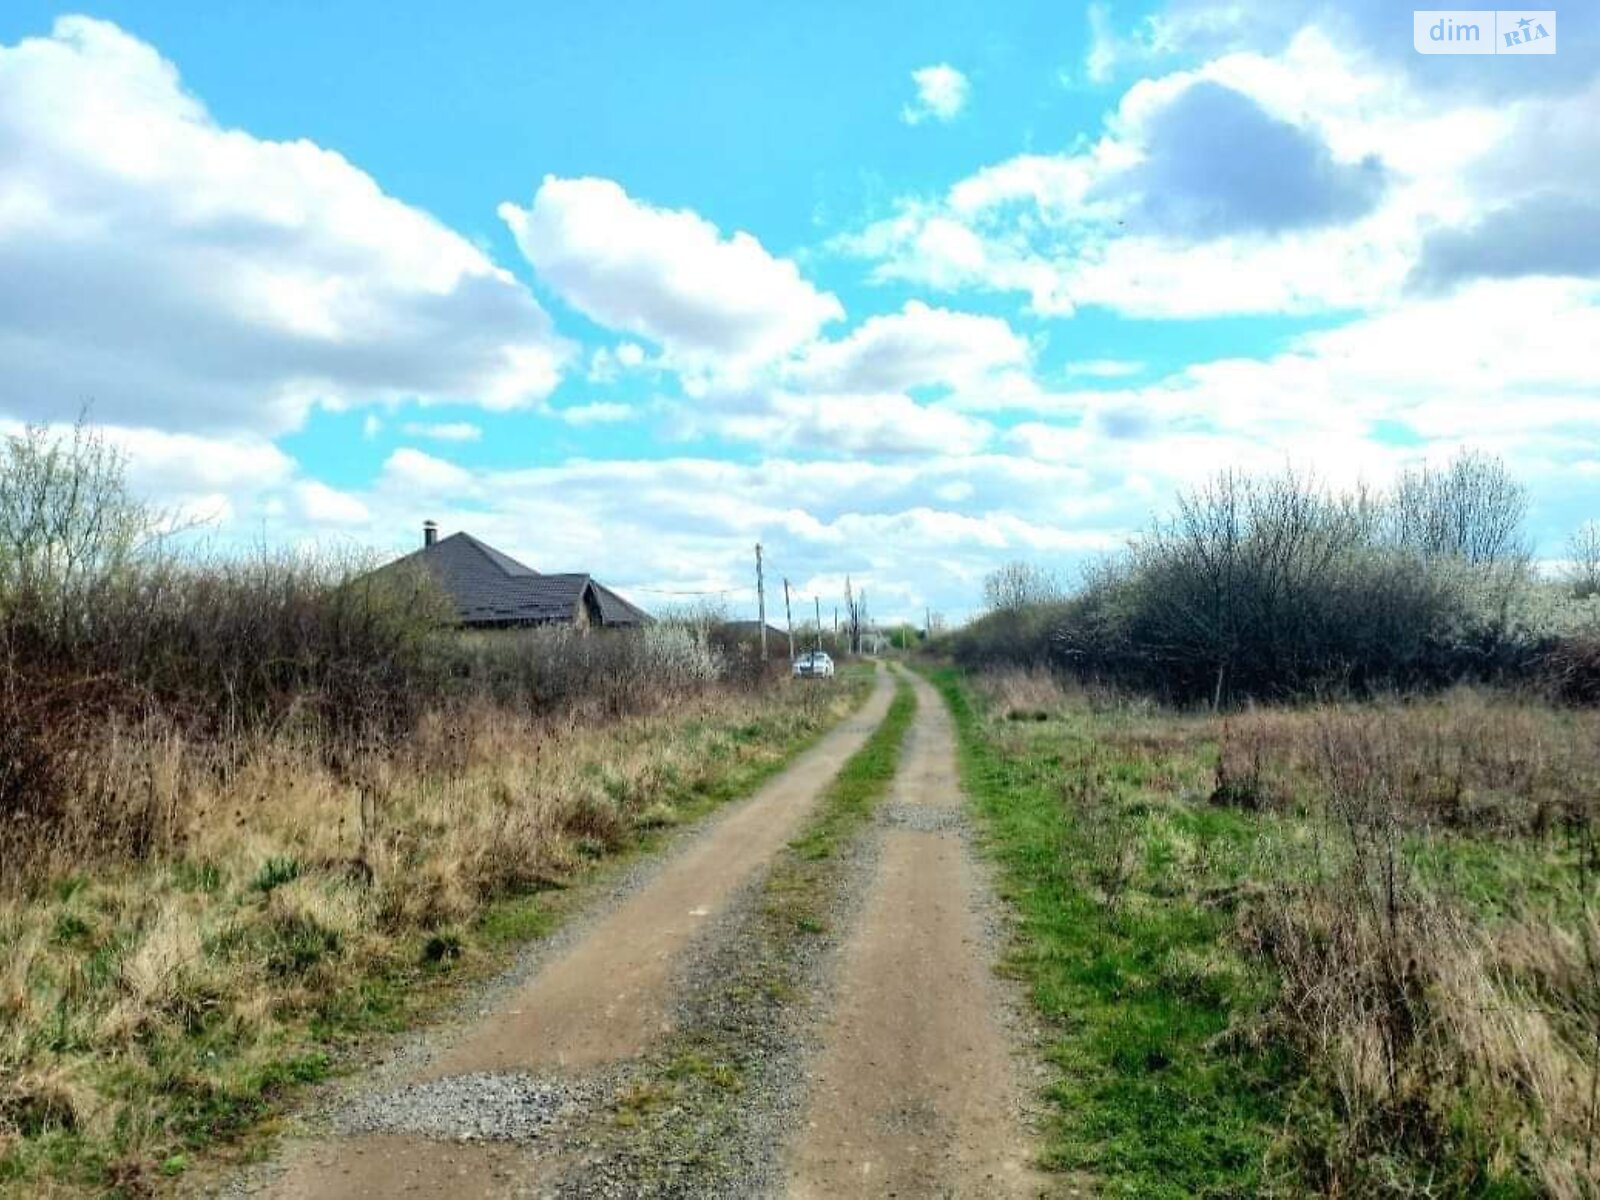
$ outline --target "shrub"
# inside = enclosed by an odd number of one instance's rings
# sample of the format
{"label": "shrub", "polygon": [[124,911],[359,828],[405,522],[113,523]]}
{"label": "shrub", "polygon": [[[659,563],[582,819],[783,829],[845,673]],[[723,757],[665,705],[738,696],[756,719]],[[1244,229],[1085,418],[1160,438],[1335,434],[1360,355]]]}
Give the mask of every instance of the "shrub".
{"label": "shrub", "polygon": [[171,520],[140,503],[125,486],[122,459],[93,428],[81,423],[63,438],[37,428],[0,440],[0,519],[7,534],[0,553],[0,886],[49,872],[51,864],[109,856],[137,860],[181,850],[188,831],[174,817],[182,791],[225,790],[263,751],[308,757],[366,796],[430,721],[450,728],[488,705],[520,714],[606,717],[653,711],[722,683],[726,658],[708,644],[703,621],[671,620],[625,634],[554,628],[471,633],[453,628],[453,607],[425,572],[373,571],[366,557],[257,552],[239,556],[175,548]]}
{"label": "shrub", "polygon": [[[1121,555],[1094,569],[1073,596],[1028,603],[1029,595],[1052,593],[1026,573],[1010,567],[992,588],[995,609],[956,635],[951,650],[964,666],[1039,665],[1186,703],[1207,702],[1215,707],[1247,700],[1437,688],[1464,680],[1533,679],[1560,633],[1573,627],[1587,608],[1533,580],[1519,530],[1526,497],[1495,460],[1464,453],[1441,471],[1422,470],[1402,476],[1390,495],[1331,491],[1295,472],[1258,479],[1227,472],[1179,499],[1174,516],[1156,523]],[[1574,661],[1561,661],[1562,677],[1583,675]]]}
{"label": "shrub", "polygon": [[1571,704],[1600,705],[1600,636],[1562,638],[1552,646],[1542,661],[1541,672],[1546,686],[1554,699]]}
{"label": "shrub", "polygon": [[952,639],[952,650],[962,664],[971,668],[1015,666],[1024,669],[1045,667],[1058,661],[1059,655],[1053,641],[1054,635],[1076,616],[1077,605],[1073,602],[1035,604],[1016,609],[996,609],[963,629]]}
{"label": "shrub", "polygon": [[564,627],[460,634],[449,651],[452,673],[466,691],[481,694],[502,705],[538,712],[589,707],[610,715],[641,711],[669,697],[691,693],[724,677],[724,660],[696,630],[679,624],[660,624],[632,633],[592,636]]}

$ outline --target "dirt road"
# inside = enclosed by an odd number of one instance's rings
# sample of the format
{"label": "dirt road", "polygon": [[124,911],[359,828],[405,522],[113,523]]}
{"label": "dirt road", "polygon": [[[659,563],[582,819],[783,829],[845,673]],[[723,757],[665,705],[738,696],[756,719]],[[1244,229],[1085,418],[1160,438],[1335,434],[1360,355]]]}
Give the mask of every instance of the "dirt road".
{"label": "dirt road", "polygon": [[[887,673],[881,671],[867,704],[753,796],[732,809],[560,957],[549,964],[413,1078],[419,1083],[482,1072],[533,1069],[571,1071],[633,1056],[668,1028],[671,965],[701,926],[795,834],[827,784],[883,718],[892,696]],[[271,1186],[270,1194],[289,1200],[363,1196],[516,1194],[540,1174],[524,1156],[502,1145],[440,1143],[423,1135],[390,1134],[349,1137],[294,1148],[286,1173]]]}
{"label": "dirt road", "polygon": [[886,673],[881,671],[873,695],[857,713],[665,867],[650,884],[593,929],[570,953],[552,964],[438,1062],[427,1074],[437,1077],[484,1070],[578,1068],[632,1057],[668,1028],[670,970],[685,945],[743,883],[793,837],[840,766],[860,747],[888,710],[891,691]]}
{"label": "dirt road", "polygon": [[[759,950],[741,931],[756,927],[765,870],[797,832],[838,769],[882,720],[892,696],[887,671],[882,673],[867,706],[750,799],[734,807],[662,865],[653,877],[425,1060],[388,1074],[389,1089],[369,1088],[332,1120],[333,1128],[290,1145],[277,1164],[228,1190],[295,1200],[342,1197],[727,1195],[996,1197],[1037,1195],[1016,1078],[981,915],[985,898],[963,837],[951,724],[939,696],[917,678],[918,709],[888,801],[842,878],[839,911],[850,915],[816,959],[793,1009],[795,1025],[756,1023],[779,1046],[750,1047],[755,1070],[793,1082],[740,1092],[736,1123],[762,1163],[696,1179],[694,1161],[674,1165],[669,1181],[641,1188],[638,1173],[613,1170],[620,1138],[617,1102],[652,1055],[671,1054],[674,1014],[693,1011],[708,961],[740,962]],[[692,1105],[672,1120],[695,1121]]]}
{"label": "dirt road", "polygon": [[789,1160],[789,1195],[799,1200],[852,1196],[983,1197],[1038,1196],[1042,1181],[1031,1171],[1015,1065],[999,1015],[1004,1007],[991,971],[988,941],[979,923],[982,898],[961,830],[961,802],[951,721],[939,696],[917,677],[918,717],[882,821],[888,824],[879,867],[858,928],[844,950],[836,1011],[814,1077],[809,1112]]}

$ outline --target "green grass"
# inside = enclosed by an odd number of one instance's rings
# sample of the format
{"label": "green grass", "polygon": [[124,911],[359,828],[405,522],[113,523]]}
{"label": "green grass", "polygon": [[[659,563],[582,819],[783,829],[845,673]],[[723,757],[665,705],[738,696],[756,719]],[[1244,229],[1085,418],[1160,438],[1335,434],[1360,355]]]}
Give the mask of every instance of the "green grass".
{"label": "green grass", "polygon": [[1230,1044],[1229,1028],[1260,1011],[1270,997],[1270,980],[1225,950],[1231,918],[1187,895],[1179,863],[1205,863],[1208,879],[1237,877],[1254,835],[1249,820],[1218,810],[1175,810],[1145,793],[1138,770],[1106,768],[1087,727],[1058,719],[1008,723],[1002,748],[957,672],[945,670],[932,674],[956,721],[963,781],[981,820],[986,848],[999,866],[1002,893],[1017,912],[1019,940],[1009,962],[1053,1030],[1048,1057],[1058,1072],[1045,1163],[1052,1169],[1090,1177],[1103,1194],[1151,1197],[1254,1195],[1264,1187],[1264,1158],[1285,1112],[1283,1090],[1290,1076],[1281,1057]]}
{"label": "green grass", "polygon": [[[1285,903],[1316,937],[1327,937],[1327,904],[1356,904],[1342,871],[1350,851],[1340,820],[1328,818],[1314,769],[1287,776],[1281,804],[1257,811],[1217,802],[1218,722],[1208,717],[1093,706],[1079,697],[1020,719],[985,709],[979,692],[958,671],[931,671],[956,720],[963,778],[1018,928],[1008,968],[1024,982],[1050,1030],[1048,1057],[1057,1072],[1045,1162],[1109,1195],[1164,1197],[1310,1193],[1518,1196],[1544,1194],[1540,1174],[1558,1154],[1532,1133],[1546,1116],[1516,1076],[1485,1071],[1480,1042],[1460,1042],[1450,997],[1423,989],[1411,1004],[1426,1045],[1408,1063],[1439,1053],[1449,1066],[1416,1069],[1402,1099],[1364,1094],[1358,1119],[1346,1109],[1344,1043],[1297,1023],[1295,1003],[1281,1003],[1277,951],[1258,935]],[[1579,887],[1583,839],[1571,829],[1534,832],[1493,825],[1450,830],[1413,817],[1400,797],[1400,870],[1414,894],[1472,924],[1489,948],[1505,930],[1510,958],[1535,930],[1557,930],[1522,966],[1485,966],[1509,1006],[1533,1004],[1568,1046],[1592,1045],[1594,1012],[1554,956],[1566,936],[1572,945],[1598,898]],[[1265,717],[1289,737],[1315,737],[1315,718],[1286,712]],[[1480,786],[1476,799],[1492,811],[1517,812],[1517,797]],[[1449,961],[1452,942],[1414,943],[1424,962]],[[1336,1013],[1344,1033],[1368,1022],[1350,1001]],[[1551,755],[1561,750],[1559,714],[1548,716]]]}
{"label": "green grass", "polygon": [[904,679],[899,679],[887,715],[862,748],[852,756],[824,794],[820,811],[790,848],[802,859],[812,861],[829,858],[869,820],[878,801],[885,794],[896,773],[904,740],[916,713],[916,696]]}
{"label": "green grass", "polygon": [[1457,834],[1439,834],[1411,841],[1407,854],[1422,880],[1437,888],[1447,888],[1451,894],[1486,918],[1508,917],[1534,909],[1565,923],[1576,921],[1581,914],[1581,896],[1571,883],[1578,872],[1582,848],[1570,841],[1509,841]]}

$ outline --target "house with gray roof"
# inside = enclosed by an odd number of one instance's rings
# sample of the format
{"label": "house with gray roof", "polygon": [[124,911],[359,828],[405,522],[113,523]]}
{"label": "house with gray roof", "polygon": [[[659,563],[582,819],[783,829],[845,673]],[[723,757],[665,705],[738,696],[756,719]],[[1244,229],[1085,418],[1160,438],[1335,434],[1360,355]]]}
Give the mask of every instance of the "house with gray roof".
{"label": "house with gray roof", "polygon": [[[740,619],[721,622],[716,628],[717,632],[730,639],[739,641],[757,640],[761,637],[762,623],[756,620]],[[788,632],[768,623],[766,627],[766,635],[769,643],[786,642]]]}
{"label": "house with gray roof", "polygon": [[543,574],[462,531],[440,539],[434,521],[424,522],[424,546],[386,566],[380,572],[422,569],[435,579],[454,604],[460,625],[471,628],[497,628],[562,625],[584,628],[638,628],[653,621],[648,614],[585,573]]}

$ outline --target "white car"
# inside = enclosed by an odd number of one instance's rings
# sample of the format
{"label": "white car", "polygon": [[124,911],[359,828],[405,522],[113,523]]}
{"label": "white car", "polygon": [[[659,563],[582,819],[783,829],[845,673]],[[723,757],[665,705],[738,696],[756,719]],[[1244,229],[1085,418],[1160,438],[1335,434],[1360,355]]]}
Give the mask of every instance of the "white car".
{"label": "white car", "polygon": [[834,663],[827,653],[820,651],[812,651],[797,656],[793,664],[793,673],[794,677],[831,678],[835,672]]}

